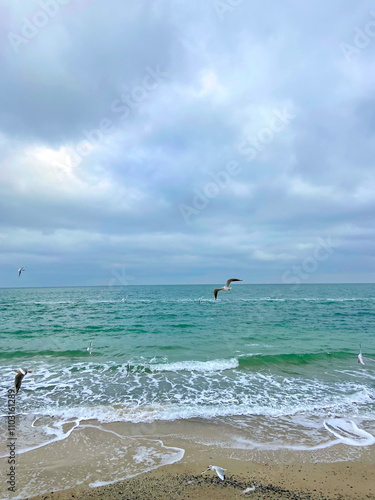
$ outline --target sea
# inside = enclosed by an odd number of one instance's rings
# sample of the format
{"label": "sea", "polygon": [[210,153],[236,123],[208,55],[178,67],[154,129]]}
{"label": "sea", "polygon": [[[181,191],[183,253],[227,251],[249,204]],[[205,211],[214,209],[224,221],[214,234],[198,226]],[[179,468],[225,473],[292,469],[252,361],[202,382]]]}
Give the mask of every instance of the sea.
{"label": "sea", "polygon": [[190,421],[225,425],[225,434],[215,436],[216,444],[241,450],[324,450],[341,443],[352,449],[370,446],[375,443],[375,362],[367,359],[365,366],[357,362],[361,347],[363,356],[375,359],[375,284],[344,284],[252,285],[232,282],[232,289],[213,298],[214,285],[109,286],[98,287],[26,288],[0,289],[1,420],[1,435],[8,435],[7,390],[14,388],[15,369],[33,370],[24,377],[16,400],[18,455],[65,439],[78,427],[89,421],[102,425],[117,422],[150,425],[156,422],[177,422]]}

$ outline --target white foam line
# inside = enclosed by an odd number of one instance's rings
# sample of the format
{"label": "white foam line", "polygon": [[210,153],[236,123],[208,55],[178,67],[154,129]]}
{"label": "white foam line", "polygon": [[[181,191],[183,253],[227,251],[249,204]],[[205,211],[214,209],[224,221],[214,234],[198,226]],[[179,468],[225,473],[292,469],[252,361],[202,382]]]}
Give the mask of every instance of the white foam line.
{"label": "white foam line", "polygon": [[122,439],[126,438],[127,439],[133,439],[133,436],[126,436],[119,434],[112,430],[108,429],[105,429],[100,425],[84,424],[79,426],[81,429],[88,428],[92,428],[101,430],[101,431],[109,433],[114,435]]}
{"label": "white foam line", "polygon": [[[359,447],[364,446],[369,446],[375,443],[375,437],[371,434],[363,429],[360,429],[351,419],[349,421],[353,429],[346,429],[345,426],[348,422],[343,421],[340,426],[340,422],[335,426],[333,422],[331,423],[327,420],[323,422],[324,427],[338,439],[340,443],[343,443],[351,446],[355,446]],[[360,439],[365,438],[361,440],[355,440],[356,437]]]}
{"label": "white foam line", "polygon": [[162,440],[149,438],[146,438],[142,435],[135,435],[131,436],[125,435],[120,434],[110,429],[105,429],[100,425],[84,424],[78,426],[82,429],[86,428],[90,428],[99,429],[100,431],[115,435],[115,436],[120,438],[121,439],[143,440],[148,441],[160,443],[163,448],[176,450],[177,451],[183,452],[183,454],[179,460],[184,456],[185,450],[181,448],[173,447],[169,446],[165,446]]}
{"label": "white foam line", "polygon": [[[42,443],[38,445],[33,446],[19,450],[17,450],[17,454],[21,454],[25,453],[47,446],[52,443],[63,440],[70,436],[74,429],[79,426],[79,420],[75,420],[76,424],[68,431],[62,435],[57,436],[54,438],[48,441]],[[4,458],[8,456],[9,455],[0,455],[0,458]],[[61,422],[61,426],[64,425],[70,422]],[[38,419],[35,419],[33,423],[36,421]]]}
{"label": "white foam line", "polygon": [[236,358],[232,358],[227,360],[197,361],[184,361],[172,363],[150,365],[150,371],[200,371],[205,372],[216,371],[220,371],[232,368],[237,368],[240,364]]}
{"label": "white foam line", "polygon": [[[273,451],[276,450],[281,450],[306,451],[310,451],[328,448],[334,445],[342,443],[340,440],[328,441],[325,443],[313,446],[294,445],[282,444],[273,444],[259,443],[249,440],[242,438],[235,438],[235,440],[238,444],[238,449],[246,450],[249,449],[257,449]],[[229,444],[230,445],[221,444],[222,447],[227,448],[234,448],[233,443]]]}
{"label": "white foam line", "polygon": [[[165,465],[170,465],[179,461],[184,457],[185,450],[181,448],[166,446],[164,445],[163,441],[159,440],[150,439],[146,439],[146,441],[151,441],[159,443],[164,449],[169,450],[174,450],[179,453],[175,459],[169,458],[165,458],[161,460],[161,463],[155,466],[146,468],[140,472],[122,477],[111,481],[96,481],[92,483],[89,483],[88,487],[94,488],[111,484],[114,484],[123,480],[132,478],[149,471],[155,470]],[[113,432],[116,436],[118,434]],[[124,438],[127,436],[121,436]]]}

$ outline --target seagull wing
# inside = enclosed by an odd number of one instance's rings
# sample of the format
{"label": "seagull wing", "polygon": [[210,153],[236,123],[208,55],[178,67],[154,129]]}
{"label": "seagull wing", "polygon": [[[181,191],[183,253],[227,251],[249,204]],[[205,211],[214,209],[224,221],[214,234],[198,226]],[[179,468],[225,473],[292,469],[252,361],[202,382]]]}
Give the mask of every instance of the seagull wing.
{"label": "seagull wing", "polygon": [[360,350],[360,352],[358,356],[358,362],[363,365],[365,365],[365,361],[368,362],[375,362],[375,359],[363,356],[362,357],[362,353],[361,344],[359,344]]}
{"label": "seagull wing", "polygon": [[219,478],[223,481],[225,478],[225,474],[224,469],[218,466],[211,466],[216,472]]}
{"label": "seagull wing", "polygon": [[23,378],[24,378],[25,374],[23,371],[19,370],[17,370],[17,375],[15,376],[15,380],[14,382],[16,391],[16,395],[17,394],[21,386]]}
{"label": "seagull wing", "polygon": [[214,298],[216,301],[217,297],[218,292],[223,290],[223,288],[218,288],[216,289],[215,289],[213,293],[214,293]]}
{"label": "seagull wing", "polygon": [[240,279],[232,278],[234,279],[228,279],[226,283],[225,287],[230,287],[228,286],[232,283],[230,282],[237,281],[243,281]]}

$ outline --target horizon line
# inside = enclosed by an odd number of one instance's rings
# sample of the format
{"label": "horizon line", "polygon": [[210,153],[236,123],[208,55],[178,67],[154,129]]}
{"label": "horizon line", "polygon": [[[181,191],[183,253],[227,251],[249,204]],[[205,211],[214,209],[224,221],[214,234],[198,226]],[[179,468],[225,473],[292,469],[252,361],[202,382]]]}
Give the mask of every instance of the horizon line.
{"label": "horizon line", "polygon": [[[42,285],[28,286],[0,286],[0,289],[25,289],[48,288],[120,288],[144,286],[216,286],[218,282],[214,283],[186,283],[164,284],[140,284],[118,285],[52,285],[46,286]],[[297,284],[285,283],[258,283],[250,282],[248,283],[238,283],[235,287],[245,285],[250,286],[286,286],[293,287],[300,286],[323,285],[374,285],[375,282],[327,282],[305,283],[307,282]]]}

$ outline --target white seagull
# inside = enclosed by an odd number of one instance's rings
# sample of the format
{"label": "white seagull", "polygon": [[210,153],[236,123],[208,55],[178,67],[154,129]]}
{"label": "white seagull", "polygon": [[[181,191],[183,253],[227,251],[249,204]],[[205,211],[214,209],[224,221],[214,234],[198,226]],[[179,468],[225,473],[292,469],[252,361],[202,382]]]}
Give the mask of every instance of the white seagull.
{"label": "white seagull", "polygon": [[33,373],[31,372],[33,371],[29,370],[18,369],[13,371],[17,373],[17,375],[15,376],[15,380],[14,382],[16,391],[16,395],[17,394],[21,386],[24,376],[28,373]]}
{"label": "white seagull", "polygon": [[217,299],[217,295],[219,291],[228,291],[232,289],[228,286],[234,281],[243,281],[240,279],[232,278],[234,279],[228,279],[224,287],[220,288],[214,289],[214,297],[215,301]]}
{"label": "white seagull", "polygon": [[209,465],[207,469],[201,473],[201,475],[205,474],[207,471],[211,470],[215,470],[216,473],[220,479],[220,480],[224,481],[225,479],[225,472],[223,472],[227,469],[224,469],[218,466],[213,465]]}
{"label": "white seagull", "polygon": [[87,348],[88,353],[91,355],[92,353],[92,347],[93,343],[92,340],[89,344],[89,346]]}
{"label": "white seagull", "polygon": [[24,270],[25,272],[25,267],[22,267],[18,269],[18,276],[20,277],[21,274]]}
{"label": "white seagull", "polygon": [[358,356],[358,363],[359,363],[363,365],[367,364],[365,362],[365,361],[370,362],[375,362],[375,359],[374,359],[367,357],[362,356],[361,345],[360,343],[360,352]]}

